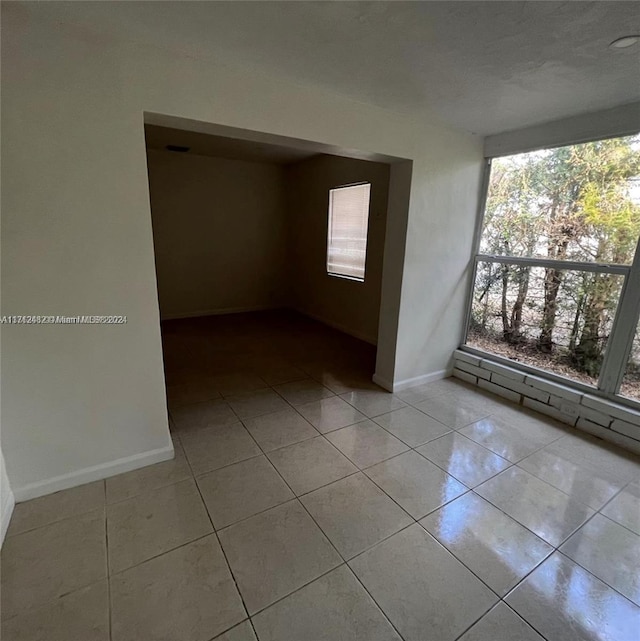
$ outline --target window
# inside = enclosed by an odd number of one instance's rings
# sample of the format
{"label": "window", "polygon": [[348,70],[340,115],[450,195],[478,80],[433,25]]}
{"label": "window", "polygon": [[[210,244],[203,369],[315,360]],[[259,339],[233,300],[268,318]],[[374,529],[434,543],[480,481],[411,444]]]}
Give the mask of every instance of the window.
{"label": "window", "polygon": [[479,250],[475,258],[475,274],[466,334],[466,347],[514,361],[597,389],[604,395],[640,400],[640,354],[636,329],[640,308],[640,134],[492,159]]}
{"label": "window", "polygon": [[327,260],[327,271],[329,275],[338,276],[364,282],[370,193],[370,182],[331,189],[329,193]]}
{"label": "window", "polygon": [[621,395],[635,400],[640,402],[640,323],[638,323],[625,371],[620,390]]}

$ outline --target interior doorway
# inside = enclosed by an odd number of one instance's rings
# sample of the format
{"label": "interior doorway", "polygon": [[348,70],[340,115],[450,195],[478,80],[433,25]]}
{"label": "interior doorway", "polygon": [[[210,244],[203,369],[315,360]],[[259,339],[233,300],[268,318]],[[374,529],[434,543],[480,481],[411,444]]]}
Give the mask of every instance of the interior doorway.
{"label": "interior doorway", "polygon": [[[349,367],[333,361],[330,376],[336,378],[338,369],[346,390],[355,379],[360,387],[372,386],[380,340],[389,351],[389,331],[381,331],[381,318],[393,319],[393,313],[381,314],[385,268],[390,273],[388,226],[392,184],[392,167],[399,159],[350,151],[347,156],[325,145],[214,126],[154,116],[146,118],[145,133],[158,292],[165,358],[168,387],[186,377],[190,367],[179,361],[193,359],[194,336],[216,330],[229,336],[224,327],[251,327],[249,342],[257,340],[261,321],[265,323],[265,337],[276,330],[276,320],[310,338],[325,333],[321,342],[333,355],[338,344],[358,360]],[[208,353],[206,371],[215,375],[238,374],[249,376],[253,370]],[[255,362],[262,359],[250,346],[238,346],[235,357]],[[277,368],[297,367],[294,356],[271,353]],[[356,206],[366,207],[365,216],[353,209],[355,201],[351,194],[360,194]],[[300,345],[287,345],[284,352],[301,350]],[[320,377],[318,361],[310,366]],[[210,346],[217,341],[211,335],[205,342]]]}

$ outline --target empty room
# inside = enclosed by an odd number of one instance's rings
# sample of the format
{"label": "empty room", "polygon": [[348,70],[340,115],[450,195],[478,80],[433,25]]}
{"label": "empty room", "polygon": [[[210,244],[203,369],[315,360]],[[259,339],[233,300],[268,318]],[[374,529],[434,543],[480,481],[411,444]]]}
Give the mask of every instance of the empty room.
{"label": "empty room", "polygon": [[634,2],[330,2],[316,1],[8,2],[1,4],[2,258],[0,345],[0,639],[7,641],[640,641],[640,7]]}

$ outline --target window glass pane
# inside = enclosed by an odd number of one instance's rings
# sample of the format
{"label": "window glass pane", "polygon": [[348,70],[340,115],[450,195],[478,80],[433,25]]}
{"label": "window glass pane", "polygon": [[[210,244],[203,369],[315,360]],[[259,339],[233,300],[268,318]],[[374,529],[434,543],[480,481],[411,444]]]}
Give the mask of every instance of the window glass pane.
{"label": "window glass pane", "polygon": [[588,384],[596,385],[624,279],[621,275],[562,270],[487,262],[479,262],[473,292],[471,320],[466,344],[482,350]]}
{"label": "window glass pane", "polygon": [[370,190],[371,185],[368,183],[359,185],[338,188],[330,190],[329,199],[328,241],[327,258],[327,270],[329,274],[343,276],[363,281],[365,274],[366,252]]}
{"label": "window glass pane", "polygon": [[619,393],[623,396],[640,402],[640,321],[636,330],[630,355]]}
{"label": "window glass pane", "polygon": [[480,253],[586,262],[631,264],[640,231],[640,136],[636,135],[497,158],[492,161]]}

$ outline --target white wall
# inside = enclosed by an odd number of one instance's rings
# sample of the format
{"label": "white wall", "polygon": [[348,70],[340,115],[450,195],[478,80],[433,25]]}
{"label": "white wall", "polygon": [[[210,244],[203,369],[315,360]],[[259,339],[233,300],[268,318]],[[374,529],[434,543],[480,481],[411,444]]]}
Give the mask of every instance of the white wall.
{"label": "white wall", "polygon": [[[127,325],[64,325],[12,326],[2,334],[3,449],[17,499],[33,496],[171,455],[166,413],[143,126],[144,111],[328,143],[339,148],[381,153],[414,160],[405,249],[394,232],[393,254],[386,253],[381,331],[398,326],[398,336],[378,334],[385,357],[380,377],[398,381],[446,368],[460,337],[480,179],[482,141],[444,126],[434,118],[417,120],[246,69],[171,53],[162,49],[114,39],[70,24],[49,22],[40,15],[56,9],[44,3],[3,3],[2,54],[3,314],[125,314]],[[405,266],[387,278],[387,267],[401,257],[406,250]],[[397,295],[401,277],[400,310],[384,306]],[[395,232],[405,223],[392,213]]]}
{"label": "white wall", "polygon": [[4,457],[0,449],[0,547],[4,540],[14,507],[14,497],[6,471]]}
{"label": "white wall", "polygon": [[161,318],[172,318],[278,307],[285,303],[286,220],[284,202],[284,170],[280,165],[151,150],[147,153],[156,269]]}
{"label": "white wall", "polygon": [[[288,165],[286,175],[287,206],[289,219],[289,233],[290,279],[292,284],[291,303],[294,308],[337,328],[372,343],[377,342],[382,277],[385,231],[388,200],[389,166],[384,164],[327,155],[323,155]],[[343,185],[366,181],[371,183],[365,282],[360,282],[338,278],[327,275],[326,264],[329,189]]]}

